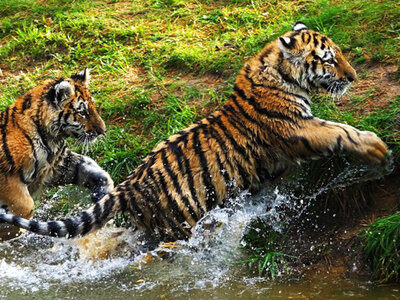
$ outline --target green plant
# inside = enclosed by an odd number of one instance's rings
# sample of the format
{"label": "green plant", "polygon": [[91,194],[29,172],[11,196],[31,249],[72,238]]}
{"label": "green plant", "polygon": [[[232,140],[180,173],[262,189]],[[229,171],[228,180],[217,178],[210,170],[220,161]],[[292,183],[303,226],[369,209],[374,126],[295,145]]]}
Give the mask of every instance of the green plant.
{"label": "green plant", "polygon": [[363,240],[363,248],[365,257],[369,262],[375,277],[379,278],[383,281],[399,280],[400,264],[400,211],[390,216],[377,220],[361,232],[361,236]]}
{"label": "green plant", "polygon": [[261,220],[258,220],[253,222],[249,228],[247,233],[244,235],[242,243],[244,245],[243,249],[248,258],[243,260],[239,260],[238,263],[244,263],[248,265],[250,269],[256,269],[258,276],[265,276],[273,279],[283,273],[289,274],[289,269],[286,259],[295,257],[284,253],[285,246],[288,230],[284,233],[281,233],[275,230],[265,221]]}

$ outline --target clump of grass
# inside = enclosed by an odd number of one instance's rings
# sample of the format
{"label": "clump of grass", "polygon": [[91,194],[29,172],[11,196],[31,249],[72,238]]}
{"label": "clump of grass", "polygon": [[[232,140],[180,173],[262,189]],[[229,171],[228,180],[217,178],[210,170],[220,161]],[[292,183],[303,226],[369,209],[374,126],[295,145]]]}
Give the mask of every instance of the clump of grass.
{"label": "clump of grass", "polygon": [[374,222],[362,231],[361,235],[363,239],[363,248],[365,257],[368,261],[372,269],[374,276],[384,281],[398,281],[400,277],[400,212],[397,213]]}
{"label": "clump of grass", "polygon": [[397,20],[400,13],[400,7],[395,5],[392,1],[371,1],[356,0],[352,1],[341,1],[334,4],[330,1],[311,1],[304,11],[304,14],[300,18],[307,24],[332,38],[343,50],[350,53],[355,63],[361,63],[368,60],[395,62],[399,52],[399,43],[394,41],[400,37],[400,26]]}
{"label": "clump of grass", "polygon": [[251,270],[255,270],[258,276],[265,276],[273,279],[283,274],[289,274],[289,270],[287,262],[287,258],[294,258],[294,257],[285,253],[284,252],[287,233],[281,233],[274,230],[269,224],[262,220],[259,220],[252,223],[252,224],[243,238],[242,244],[244,245],[243,249],[249,258],[237,262],[239,263],[244,263],[248,265]]}

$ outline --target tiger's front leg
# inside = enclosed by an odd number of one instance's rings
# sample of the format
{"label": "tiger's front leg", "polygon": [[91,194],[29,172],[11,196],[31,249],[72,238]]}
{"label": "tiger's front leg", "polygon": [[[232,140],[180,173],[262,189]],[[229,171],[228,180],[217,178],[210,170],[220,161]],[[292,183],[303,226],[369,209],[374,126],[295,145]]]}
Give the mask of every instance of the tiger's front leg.
{"label": "tiger's front leg", "polygon": [[374,133],[367,131],[361,131],[351,126],[334,122],[326,121],[316,118],[306,121],[301,129],[297,131],[295,135],[290,138],[294,143],[300,143],[300,155],[313,156],[325,156],[334,153],[343,152],[352,154],[370,164],[383,164],[387,161],[388,153],[388,149],[385,143]]}
{"label": "tiger's front leg", "polygon": [[69,150],[68,149],[62,162],[54,171],[54,178],[49,184],[55,186],[59,185],[74,184],[79,185],[87,188],[91,191],[91,195],[93,202],[96,202],[112,191],[114,187],[113,181],[108,173],[101,168],[94,160],[86,156],[75,153]]}

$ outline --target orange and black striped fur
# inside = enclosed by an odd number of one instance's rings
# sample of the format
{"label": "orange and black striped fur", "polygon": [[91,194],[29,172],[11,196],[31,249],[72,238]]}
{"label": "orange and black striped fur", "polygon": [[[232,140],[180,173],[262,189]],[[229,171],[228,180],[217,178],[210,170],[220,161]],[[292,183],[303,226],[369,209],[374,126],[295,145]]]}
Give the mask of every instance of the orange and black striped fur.
{"label": "orange and black striped fur", "polygon": [[140,166],[123,182],[101,200],[86,211],[66,219],[46,222],[28,221],[10,214],[0,215],[0,220],[22,227],[34,232],[45,235],[75,237],[100,227],[119,211],[130,213],[138,226],[162,240],[185,239],[191,235],[191,228],[209,211],[218,205],[223,205],[230,195],[240,189],[256,190],[265,182],[279,177],[291,164],[340,152],[350,153],[372,164],[384,163],[388,151],[386,145],[373,133],[359,130],[347,125],[326,121],[313,117],[310,107],[310,92],[323,89],[335,95],[341,95],[355,78],[356,74],[339,49],[328,37],[308,29],[303,23],[297,23],[292,30],[269,44],[255,57],[248,61],[238,75],[233,94],[222,108],[195,124],[163,141],[145,158]]}
{"label": "orange and black striped fur", "polygon": [[[104,171],[90,158],[74,153],[67,149],[65,141],[70,135],[83,143],[90,143],[105,132],[105,125],[97,111],[88,89],[89,71],[85,70],[66,79],[48,80],[27,92],[24,96],[17,98],[12,105],[0,113],[0,204],[3,209],[11,213],[27,219],[32,218],[34,205],[32,196],[45,186],[52,186],[72,183],[91,188],[93,200],[98,200],[113,189],[113,183],[109,175]],[[6,228],[0,228],[3,238],[12,237],[16,232],[15,228]]]}

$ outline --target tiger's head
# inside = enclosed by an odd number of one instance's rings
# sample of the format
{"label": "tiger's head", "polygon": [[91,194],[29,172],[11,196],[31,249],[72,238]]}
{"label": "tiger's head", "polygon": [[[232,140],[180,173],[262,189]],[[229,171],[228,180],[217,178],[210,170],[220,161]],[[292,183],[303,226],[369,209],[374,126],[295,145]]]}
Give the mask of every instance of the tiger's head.
{"label": "tiger's head", "polygon": [[309,91],[322,88],[330,93],[335,97],[341,97],[346,91],[351,82],[355,80],[356,72],[344,57],[339,47],[330,39],[324,35],[309,29],[305,24],[298,22],[293,26],[292,30],[277,39],[278,46],[283,56],[283,60],[286,71],[293,81],[299,85],[300,87]]}
{"label": "tiger's head", "polygon": [[82,143],[90,143],[95,141],[98,136],[105,134],[106,130],[105,124],[96,109],[95,104],[88,87],[90,78],[89,69],[83,71],[71,76],[71,78],[59,79],[49,91],[47,94],[47,99],[55,111],[54,118],[51,123],[51,129],[54,135],[63,136],[70,136],[75,138]]}

